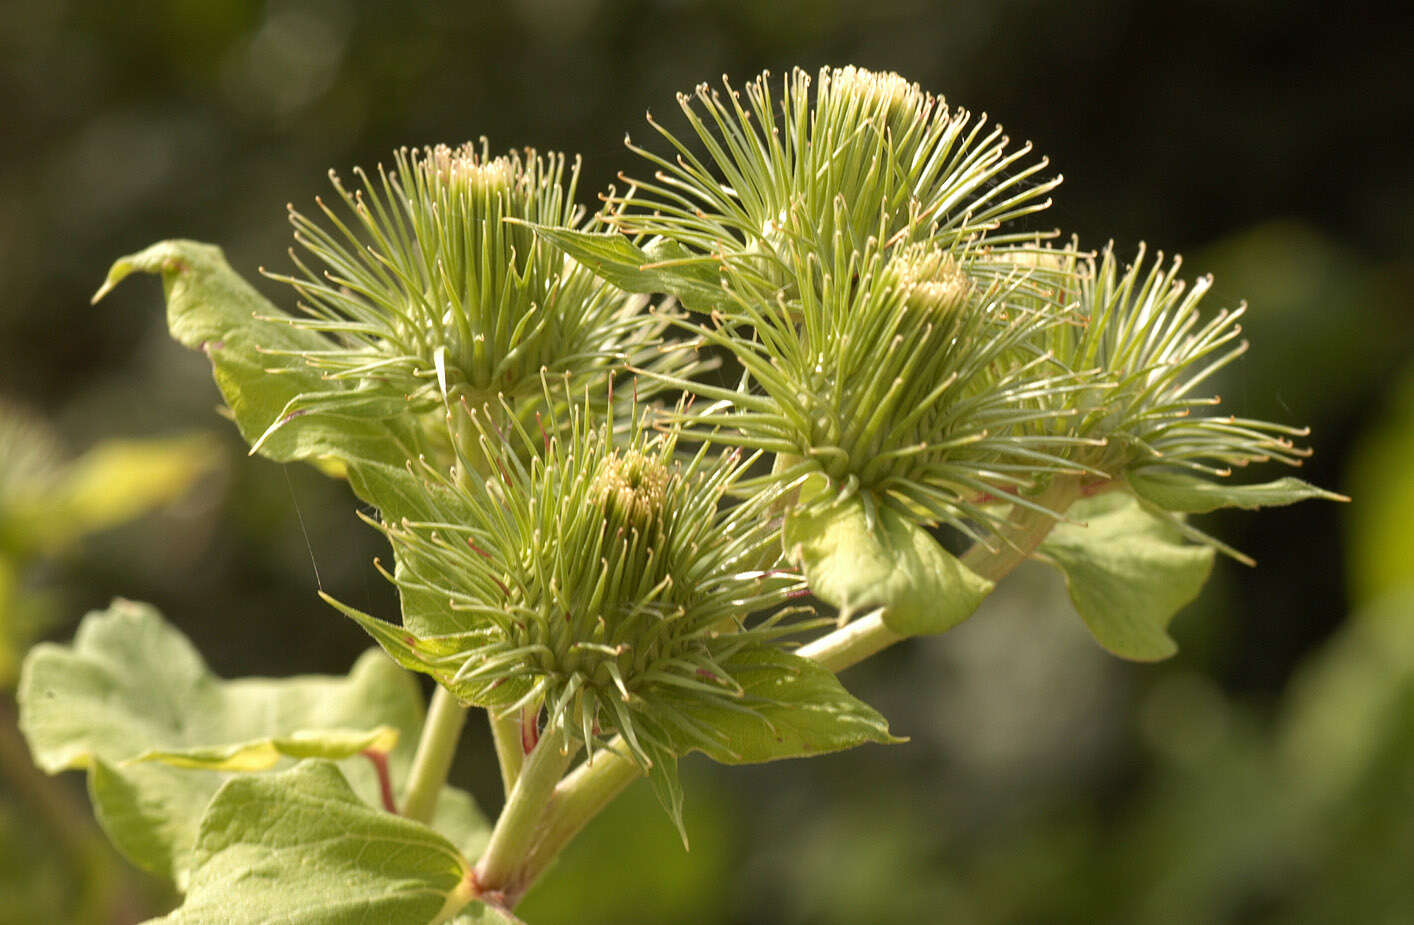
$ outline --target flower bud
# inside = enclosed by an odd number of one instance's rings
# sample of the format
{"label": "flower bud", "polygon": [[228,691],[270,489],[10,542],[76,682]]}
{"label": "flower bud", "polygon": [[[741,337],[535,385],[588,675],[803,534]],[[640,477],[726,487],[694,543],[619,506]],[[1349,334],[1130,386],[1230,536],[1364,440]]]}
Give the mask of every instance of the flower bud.
{"label": "flower bud", "polygon": [[893,72],[878,72],[853,66],[847,66],[822,73],[819,92],[822,109],[832,106],[855,108],[863,118],[875,120],[878,128],[887,132],[890,139],[897,143],[916,131],[932,109],[933,99],[916,84]]}
{"label": "flower bud", "polygon": [[906,305],[921,317],[936,325],[944,320],[964,303],[972,290],[971,280],[950,254],[938,249],[908,251],[891,261],[885,271],[886,281],[903,293]]}
{"label": "flower bud", "polygon": [[665,501],[670,475],[663,463],[637,450],[629,450],[622,453],[614,452],[602,461],[590,489],[591,498],[603,509],[606,522],[609,526],[636,530],[645,535],[658,524]]}
{"label": "flower bud", "polygon": [[518,179],[517,164],[509,157],[502,156],[486,160],[475,147],[468,143],[455,148],[442,144],[431,147],[421,161],[414,161],[429,183],[445,187],[455,194],[486,202],[510,194]]}
{"label": "flower bud", "polygon": [[[358,187],[346,187],[336,176],[333,183],[353,220],[320,203],[328,226],[291,210],[296,240],[308,254],[307,262],[296,257],[302,276],[278,277],[297,288],[308,316],[294,323],[330,336],[328,347],[303,353],[308,363],[326,370],[328,379],[357,379],[363,389],[381,391],[391,403],[406,401],[414,414],[431,413],[438,427],[444,412],[465,400],[472,407],[497,404],[504,395],[519,415],[542,398],[541,373],[580,376],[585,388],[601,388],[615,364],[641,357],[660,326],[635,324],[627,296],[539,240],[529,224],[581,230],[585,223],[574,198],[577,168],[559,154],[540,155],[531,150],[492,157],[484,140],[479,145],[439,146],[397,151],[391,171],[380,167],[375,177],[357,169]],[[346,400],[347,391],[333,388],[325,398],[331,405]],[[319,405],[321,395],[305,395],[305,409]],[[475,447],[461,446],[462,454],[475,455]]]}

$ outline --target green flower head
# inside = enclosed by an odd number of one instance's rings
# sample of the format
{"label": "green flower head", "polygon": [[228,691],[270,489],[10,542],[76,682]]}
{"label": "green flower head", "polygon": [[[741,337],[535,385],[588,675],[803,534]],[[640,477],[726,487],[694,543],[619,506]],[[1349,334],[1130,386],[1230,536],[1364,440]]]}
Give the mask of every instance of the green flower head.
{"label": "green flower head", "polygon": [[635,179],[627,195],[610,199],[620,207],[613,221],[627,232],[663,236],[700,254],[753,266],[765,279],[779,283],[777,263],[790,261],[781,248],[787,239],[806,240],[827,259],[834,248],[861,253],[870,238],[892,245],[929,241],[949,250],[967,241],[1000,244],[1012,238],[996,232],[1005,221],[1047,207],[1046,194],[1060,179],[1037,183],[1032,178],[1046,162],[1024,163],[1030,146],[1010,152],[1003,130],[955,109],[896,74],[848,67],[822,69],[814,80],[798,68],[785,80],[778,99],[768,73],[747,84],[744,95],[727,83],[722,93],[704,85],[678,99],[704,155],[654,122],[653,126],[676,151],[672,159],[629,145],[658,168],[651,179]]}
{"label": "green flower head", "polygon": [[1213,283],[1211,277],[1200,278],[1190,286],[1177,277],[1182,261],[1165,262],[1161,254],[1148,263],[1142,246],[1133,264],[1122,269],[1111,247],[1086,267],[1080,281],[1080,309],[1086,322],[1082,328],[1056,332],[1067,342],[1057,346],[1077,365],[1098,368],[1111,378],[1078,428],[1105,439],[1105,446],[1090,451],[1088,461],[1114,477],[1152,466],[1175,467],[1207,476],[1231,475],[1232,467],[1273,460],[1296,465],[1310,452],[1294,445],[1290,437],[1307,435],[1308,429],[1205,412],[1221,400],[1200,390],[1212,376],[1247,351],[1238,322],[1246,306],[1202,316],[1200,302]]}
{"label": "green flower head", "polygon": [[[739,453],[678,455],[675,437],[645,431],[642,417],[625,433],[587,422],[583,405],[565,423],[548,422],[547,437],[493,433],[486,415],[476,414],[484,454],[496,463],[492,479],[435,479],[438,519],[382,525],[400,563],[395,579],[407,601],[421,599],[448,610],[459,632],[404,643],[413,667],[431,674],[464,700],[505,713],[544,707],[546,728],[557,727],[592,750],[619,732],[646,768],[668,743],[711,736],[682,705],[705,700],[750,710],[729,666],[735,653],[771,642],[787,631],[779,605],[800,591],[799,577],[760,568],[779,540],[766,497],[735,506],[724,501],[746,465]],[[508,448],[515,441],[539,443],[542,452],[532,456]],[[747,624],[751,615],[775,610],[763,622]]]}
{"label": "green flower head", "polygon": [[1074,471],[1060,418],[1072,414],[1039,399],[1081,388],[1080,381],[1042,348],[1045,330],[1065,319],[1051,304],[1027,306],[1034,284],[1029,275],[968,249],[950,253],[928,242],[886,249],[871,241],[861,255],[836,251],[833,266],[793,245],[788,250],[797,298],[759,285],[750,272],[726,272],[728,299],[700,336],[732,353],[755,387],[730,390],[694,383],[685,387],[716,403],[675,420],[688,434],[782,456],[772,476],[747,486],[825,475],[831,499],[860,494],[868,511],[881,504],[918,523],[945,522],[970,531],[966,522],[993,518],[993,510],[971,499],[1002,489],[1027,488],[1055,471]]}
{"label": "green flower head", "polygon": [[[308,316],[292,323],[329,335],[328,348],[300,353],[308,363],[326,370],[327,379],[358,381],[361,390],[382,390],[420,413],[466,400],[477,407],[504,394],[513,404],[541,398],[540,372],[585,374],[602,383],[609,368],[626,362],[647,362],[663,324],[641,316],[647,302],[606,285],[557,251],[538,242],[524,222],[563,228],[596,227],[574,203],[578,167],[558,154],[539,155],[532,150],[492,157],[484,140],[479,146],[403,149],[395,154],[393,170],[378,169],[374,177],[356,168],[359,186],[351,189],[331,173],[335,188],[347,211],[341,212],[319,201],[322,222],[291,210],[296,241],[305,256],[294,255],[301,274],[282,278],[297,290]],[[347,400],[346,393],[331,391],[327,401]]]}

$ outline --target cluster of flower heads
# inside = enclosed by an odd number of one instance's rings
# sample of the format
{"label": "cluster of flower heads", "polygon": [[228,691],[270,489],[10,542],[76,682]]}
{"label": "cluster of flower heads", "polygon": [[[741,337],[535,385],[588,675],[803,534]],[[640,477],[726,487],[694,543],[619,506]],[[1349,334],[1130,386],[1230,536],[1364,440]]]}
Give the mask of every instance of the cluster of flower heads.
{"label": "cluster of flower heads", "polygon": [[676,152],[671,158],[635,147],[657,170],[612,198],[614,227],[650,241],[644,253],[675,255],[660,265],[698,283],[709,266],[720,288],[695,326],[703,339],[729,350],[748,376],[739,390],[679,383],[714,403],[678,423],[701,437],[779,453],[791,463],[776,470],[787,479],[819,471],[830,481],[832,500],[861,493],[868,508],[888,504],[921,524],[948,523],[976,537],[976,525],[998,526],[997,497],[1025,507],[1056,477],[1079,479],[1089,487],[1120,484],[1136,469],[1159,466],[1217,478],[1252,460],[1300,461],[1295,428],[1203,413],[1217,400],[1195,390],[1241,351],[1237,310],[1204,319],[1198,305],[1208,281],[1187,288],[1162,261],[1123,268],[1110,248],[1098,255],[1050,243],[1057,233],[1028,230],[1017,220],[1046,208],[1058,179],[1037,180],[1046,162],[1028,160],[1029,146],[1009,151],[1006,135],[899,77],[850,67],[792,74],[779,86],[764,74],[740,92],[729,84],[678,98],[694,136],[682,139],[653,124]]}
{"label": "cluster of flower heads", "polygon": [[[301,395],[273,427],[296,426],[302,408],[367,415],[370,406],[413,418],[431,455],[411,461],[395,508],[408,513],[378,523],[393,545],[405,627],[398,630],[338,604],[408,666],[430,674],[464,701],[522,718],[529,737],[552,728],[591,753],[617,734],[641,766],[670,771],[671,758],[693,747],[731,752],[721,733],[693,718],[704,708],[751,713],[762,703],[743,688],[735,662],[800,629],[787,599],[805,593],[799,575],[771,568],[780,560],[779,521],[769,492],[745,502],[727,497],[755,457],[702,442],[680,450],[677,433],[649,428],[653,409],[643,403],[660,381],[690,375],[704,364],[686,351],[663,350],[664,329],[679,316],[669,307],[617,289],[538,237],[536,227],[595,234],[608,212],[586,220],[574,200],[575,174],[558,155],[491,156],[483,145],[405,150],[352,191],[333,178],[347,213],[321,204],[322,224],[293,211],[300,275],[281,277],[299,292],[306,315],[280,320],[323,336],[325,347],[298,354],[332,383],[328,394]],[[633,367],[656,377],[616,392],[614,382]]]}
{"label": "cluster of flower heads", "polygon": [[[1243,352],[1237,311],[1206,314],[1198,306],[1209,281],[1185,288],[1174,263],[1085,252],[1029,225],[1060,180],[995,127],[897,75],[846,66],[679,96],[690,132],[679,137],[651,120],[670,152],[628,145],[652,167],[590,216],[575,203],[578,165],[530,150],[493,156],[486,144],[399,150],[391,167],[363,172],[313,219],[293,210],[295,287],[304,314],[285,314],[259,297],[210,245],[166,241],[116,263],[100,295],[135,269],[165,274],[173,335],[208,352],[237,424],[270,457],[328,462],[345,472],[394,548],[401,626],[336,603],[404,666],[428,674],[459,699],[520,720],[526,750],[547,730],[558,747],[631,754],[681,824],[675,758],[696,748],[722,762],[765,761],[893,740],[882,717],[847,693],[832,672],[906,635],[943,632],[971,614],[1007,571],[1034,552],[1066,572],[1073,603],[1103,646],[1132,659],[1171,654],[1166,622],[1204,583],[1219,543],[1186,525],[1185,514],[1335,496],[1294,479],[1234,488],[1220,482],[1234,467],[1267,459],[1298,465],[1297,428],[1218,415],[1202,387]],[[810,593],[856,623],[791,652],[789,636],[815,626],[792,600]],[[43,454],[0,465],[0,506],[46,462]],[[976,541],[959,560],[929,530],[942,524]],[[700,375],[725,357],[741,373],[736,388]]]}
{"label": "cluster of flower heads", "polygon": [[[394,548],[407,626],[431,631],[420,637],[354,615],[388,647],[472,704],[532,716],[592,752],[616,734],[645,769],[686,749],[729,746],[682,701],[751,713],[754,705],[731,668],[740,653],[780,646],[803,579],[780,569],[782,525],[794,505],[854,505],[883,558],[907,531],[946,523],[987,545],[1025,507],[1060,518],[1042,492],[1059,478],[1073,482],[1067,500],[1094,488],[1124,487],[1143,469],[1213,479],[1250,460],[1300,461],[1291,427],[1206,414],[1213,400],[1195,390],[1242,351],[1235,311],[1204,319],[1197,306],[1208,282],[1186,289],[1162,260],[1121,268],[1111,249],[1094,256],[1023,226],[1059,181],[996,128],[898,76],[849,67],[751,81],[678,98],[693,134],[683,139],[652,123],[673,150],[667,156],[629,145],[655,167],[588,220],[574,204],[575,173],[560,156],[492,156],[482,147],[408,149],[353,192],[333,181],[353,221],[320,203],[329,227],[292,212],[297,241],[314,261],[293,278],[308,315],[291,323],[327,336],[328,348],[301,354],[330,378],[396,393],[413,413],[446,417],[448,454],[411,464],[424,514],[381,524]],[[614,398],[614,377],[629,370],[653,389],[681,388],[694,402],[656,410]],[[700,346],[727,353],[743,371],[736,389],[696,379]],[[677,296],[695,315],[645,309],[653,295]],[[812,587],[828,565],[797,559]],[[814,543],[810,518],[797,518],[793,534]],[[672,345],[663,336],[669,322],[689,332]],[[308,402],[351,401],[347,389]]]}
{"label": "cluster of flower heads", "polygon": [[[400,390],[415,411],[446,410],[453,458],[423,465],[434,516],[384,526],[395,547],[403,598],[448,610],[454,645],[437,648],[435,673],[467,700],[505,710],[537,707],[592,747],[604,731],[621,732],[644,763],[666,728],[644,686],[739,698],[723,652],[782,632],[775,621],[748,631],[746,617],[779,606],[791,582],[758,570],[778,563],[779,512],[807,478],[825,481],[795,503],[858,503],[871,531],[883,508],[915,525],[948,524],[985,543],[1021,508],[1047,510],[1042,490],[1059,478],[1090,488],[1119,486],[1146,467],[1216,478],[1252,459],[1300,460],[1290,427],[1204,414],[1213,401],[1194,390],[1241,351],[1234,312],[1203,319],[1197,306],[1207,282],[1187,289],[1161,261],[1122,269],[1111,250],[1093,256],[1021,226],[1059,181],[996,128],[898,76],[849,67],[708,89],[678,98],[693,134],[683,139],[652,123],[674,152],[664,156],[629,145],[656,167],[586,222],[560,156],[490,156],[485,146],[399,152],[395,167],[351,192],[334,180],[355,222],[323,208],[332,231],[294,212],[297,240],[323,267],[292,279],[310,316],[294,323],[329,335],[329,349],[305,355],[330,376]],[[613,404],[613,369],[636,368],[654,388],[679,387],[703,400],[662,413],[650,438],[638,405]],[[689,346],[725,350],[744,371],[737,389],[695,380]],[[646,295],[668,293],[699,313],[670,316],[692,339],[664,349],[664,316],[644,312]],[[718,446],[776,457],[769,473],[708,452]],[[696,447],[688,462],[675,461],[679,439]],[[548,373],[571,384],[564,391],[545,387]]]}

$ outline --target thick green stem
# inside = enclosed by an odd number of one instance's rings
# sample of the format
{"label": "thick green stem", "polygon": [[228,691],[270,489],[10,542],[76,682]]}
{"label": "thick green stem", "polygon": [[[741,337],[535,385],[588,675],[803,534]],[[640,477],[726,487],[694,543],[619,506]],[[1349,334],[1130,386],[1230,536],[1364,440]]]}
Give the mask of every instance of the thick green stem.
{"label": "thick green stem", "polygon": [[993,582],[998,582],[1033,554],[1065,512],[1084,493],[1078,476],[1069,478],[1057,476],[1046,490],[1033,501],[1054,514],[1017,506],[1013,512],[1009,527],[1000,537],[993,549],[977,543],[963,555],[962,562],[975,573]]}
{"label": "thick green stem", "polygon": [[498,894],[504,898],[506,907],[512,907],[526,885],[520,871],[549,803],[571,760],[567,737],[563,728],[545,730],[536,746],[526,758],[475,872],[478,889],[482,894]]}
{"label": "thick green stem", "polygon": [[525,745],[523,741],[523,721],[521,716],[515,714],[499,718],[495,711],[488,712],[491,732],[501,774],[505,796],[508,800],[521,770],[525,755]]}
{"label": "thick green stem", "polygon": [[466,718],[467,707],[458,702],[455,696],[439,685],[434,692],[413,763],[404,800],[403,815],[420,822],[430,822],[450,768]]}
{"label": "thick green stem", "polygon": [[853,621],[799,648],[795,654],[816,662],[833,672],[837,673],[906,638],[890,630],[884,623],[881,612],[875,612]]}

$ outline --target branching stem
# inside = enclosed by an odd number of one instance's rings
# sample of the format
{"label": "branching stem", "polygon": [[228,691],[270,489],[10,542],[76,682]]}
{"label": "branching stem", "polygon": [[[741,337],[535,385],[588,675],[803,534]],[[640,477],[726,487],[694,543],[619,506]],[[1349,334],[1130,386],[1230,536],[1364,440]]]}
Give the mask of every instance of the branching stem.
{"label": "branching stem", "polygon": [[483,892],[500,894],[506,898],[508,907],[513,905],[527,884],[521,871],[540,824],[572,757],[572,752],[563,728],[546,729],[534,749],[526,758],[505,805],[497,821],[485,851],[476,868],[476,883]]}
{"label": "branching stem", "polygon": [[643,773],[637,763],[627,756],[627,749],[621,738],[616,737],[606,747],[596,750],[591,761],[584,762],[557,785],[547,807],[546,814],[521,865],[520,878],[523,889],[528,888],[572,839],[604,808]]}
{"label": "branching stem", "polygon": [[1052,514],[1018,506],[1013,512],[1009,528],[1001,533],[994,549],[977,543],[962,556],[963,564],[980,576],[994,582],[998,582],[1034,553],[1069,507],[1085,493],[1080,478],[1057,476],[1048,488],[1033,500],[1039,505],[1056,513]]}
{"label": "branching stem", "polygon": [[795,654],[817,662],[831,671],[837,673],[906,638],[892,631],[885,625],[880,611],[876,611],[849,623],[799,648]]}

